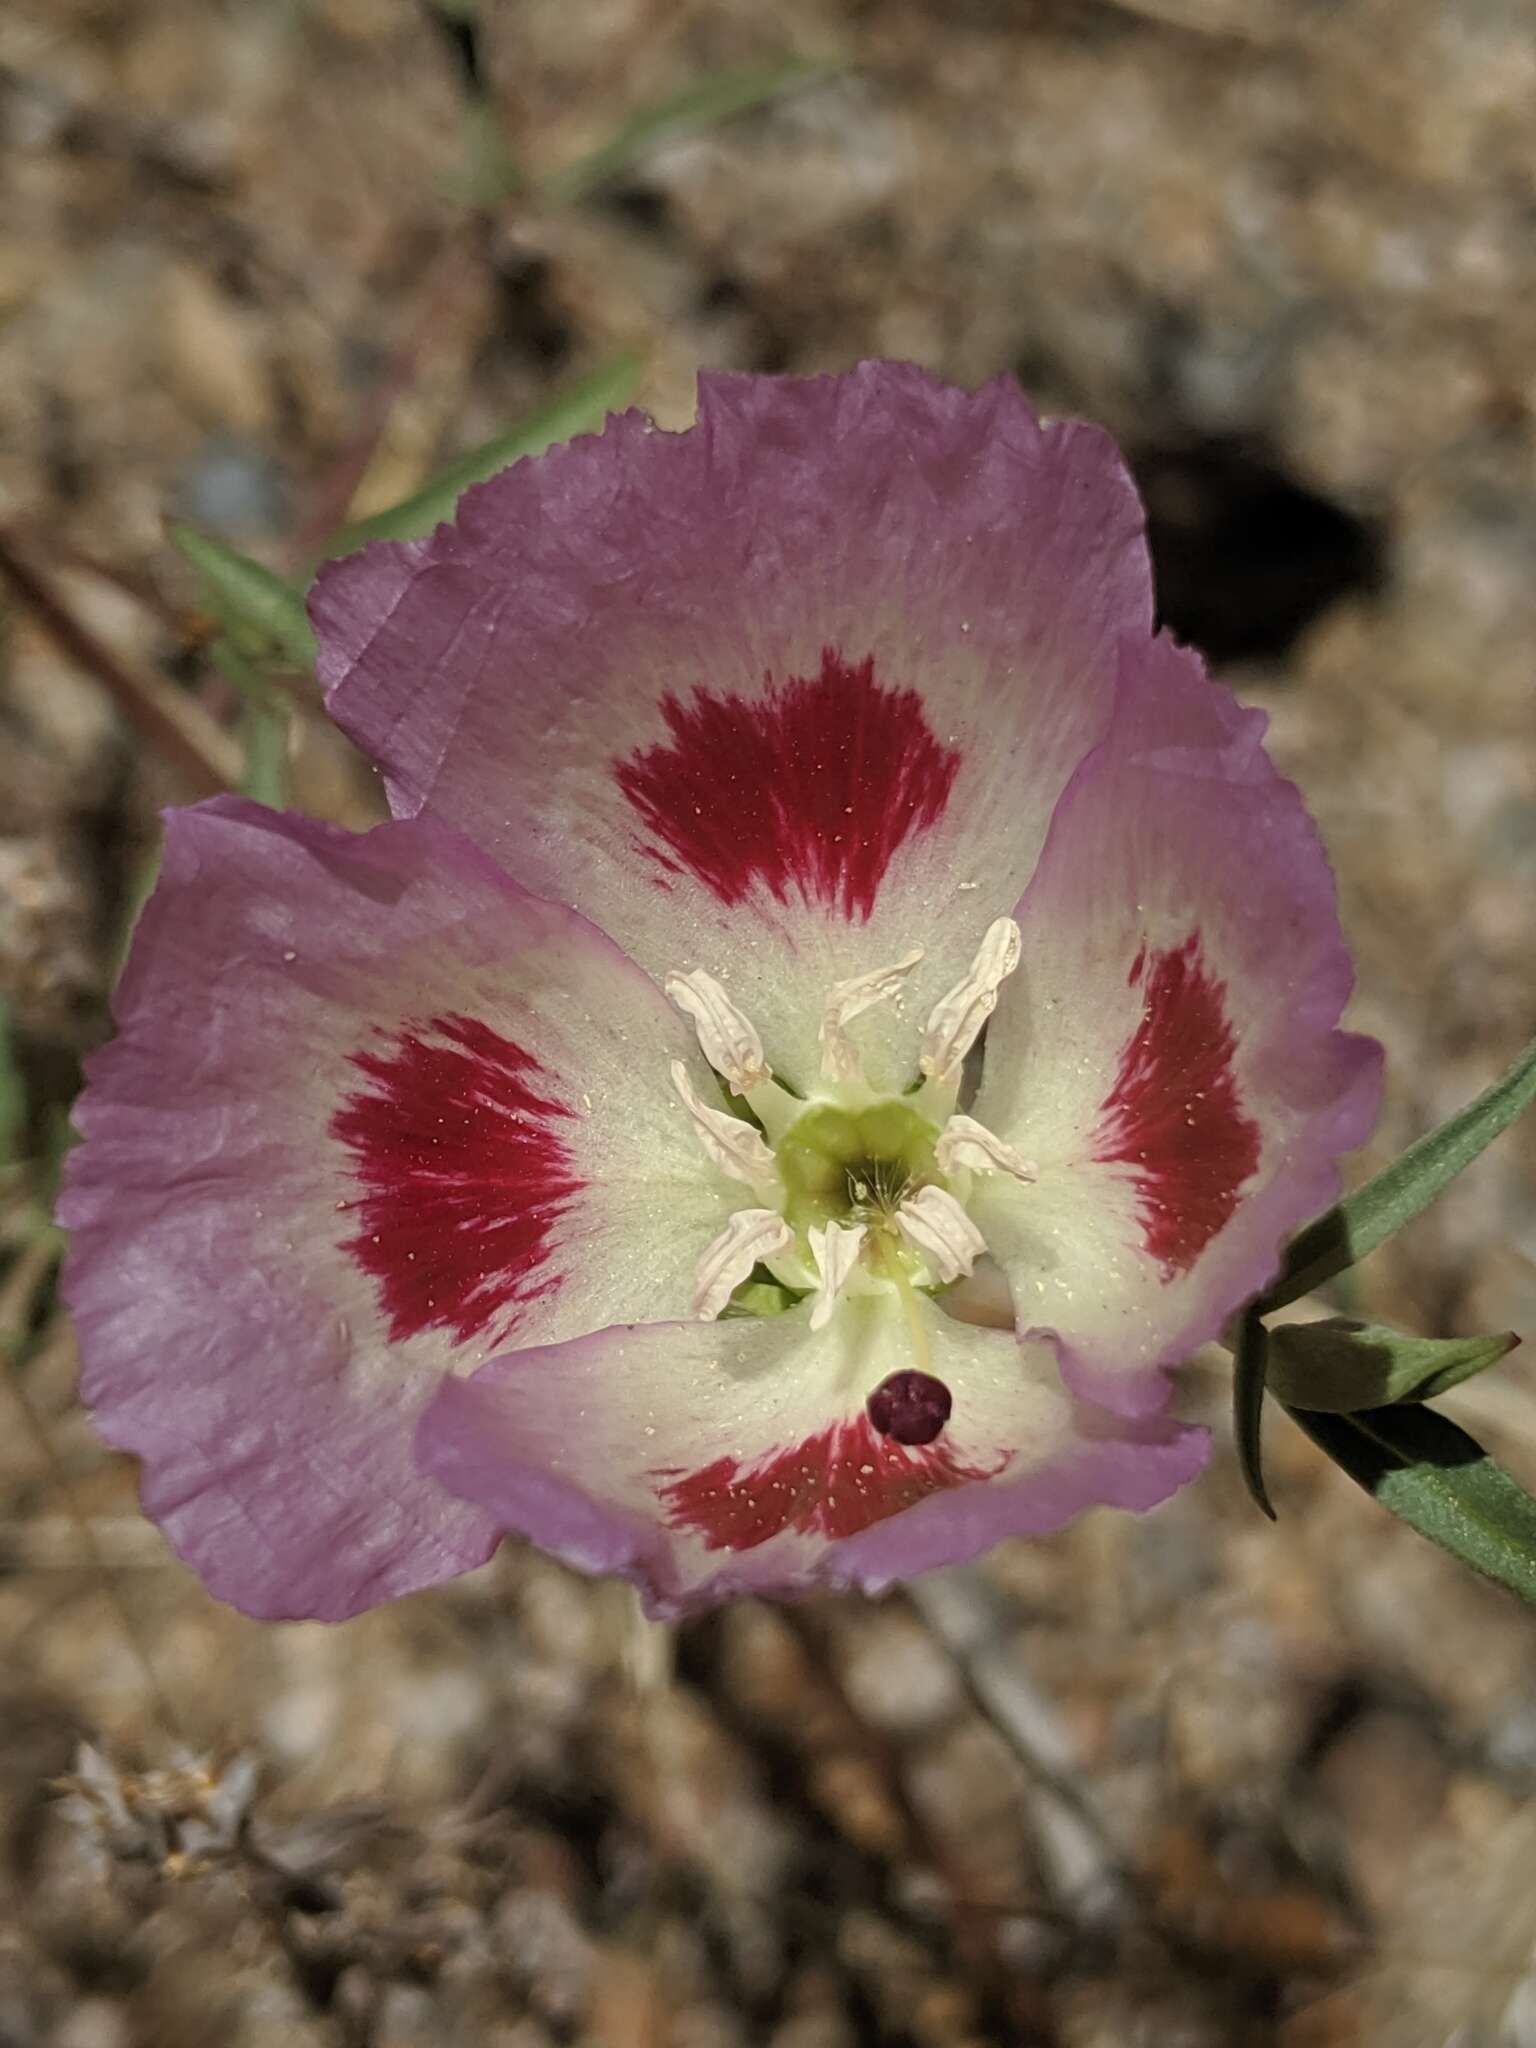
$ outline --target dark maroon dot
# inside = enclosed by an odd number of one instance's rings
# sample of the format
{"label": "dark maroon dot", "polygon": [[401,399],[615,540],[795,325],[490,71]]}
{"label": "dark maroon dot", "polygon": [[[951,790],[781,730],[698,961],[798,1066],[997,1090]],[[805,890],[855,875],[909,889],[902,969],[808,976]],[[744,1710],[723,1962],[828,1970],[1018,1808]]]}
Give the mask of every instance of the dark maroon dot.
{"label": "dark maroon dot", "polygon": [[952,1410],[952,1396],[947,1386],[935,1377],[912,1369],[891,1374],[868,1396],[867,1413],[876,1432],[906,1446],[920,1446],[932,1442],[944,1428]]}

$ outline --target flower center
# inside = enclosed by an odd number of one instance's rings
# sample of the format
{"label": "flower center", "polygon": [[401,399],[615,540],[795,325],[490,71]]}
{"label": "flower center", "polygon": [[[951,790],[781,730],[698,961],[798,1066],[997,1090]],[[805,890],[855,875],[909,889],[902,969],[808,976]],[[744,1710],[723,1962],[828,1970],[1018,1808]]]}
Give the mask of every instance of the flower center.
{"label": "flower center", "polygon": [[939,1134],[934,1126],[900,1101],[885,1101],[854,1113],[826,1102],[811,1107],[782,1135],[774,1157],[784,1192],[784,1216],[798,1235],[827,1222],[851,1223],[889,1229],[904,1198],[924,1181],[936,1178],[935,1148]]}
{"label": "flower center", "polygon": [[811,1331],[824,1330],[844,1295],[895,1295],[914,1367],[888,1373],[866,1398],[870,1425],[896,1443],[916,1446],[932,1442],[948,1423],[952,1394],[927,1368],[928,1348],[915,1291],[930,1292],[971,1273],[986,1244],[964,1207],[977,1175],[1002,1174],[1028,1183],[1035,1169],[1011,1146],[956,1109],[961,1067],[1019,958],[1019,928],[1006,918],[990,926],[971,969],[934,1007],[921,1039],[912,1090],[904,1097],[871,1100],[849,1023],[896,993],[923,955],[915,948],[891,966],[833,986],[820,1024],[821,1074],[813,1100],[790,1092],[773,1077],[760,1036],[720,983],[702,969],[667,977],[667,994],[694,1024],[702,1053],[720,1079],[733,1109],[744,1103],[752,1121],[703,1100],[679,1060],[671,1064],[673,1086],[712,1165],[750,1192],[697,1259],[694,1312],[702,1318],[761,1311],[809,1295]]}

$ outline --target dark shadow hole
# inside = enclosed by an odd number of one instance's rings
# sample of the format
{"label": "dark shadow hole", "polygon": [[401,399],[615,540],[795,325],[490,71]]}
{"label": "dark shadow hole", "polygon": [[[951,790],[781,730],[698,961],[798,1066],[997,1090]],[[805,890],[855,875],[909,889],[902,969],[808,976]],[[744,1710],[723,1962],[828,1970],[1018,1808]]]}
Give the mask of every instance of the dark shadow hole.
{"label": "dark shadow hole", "polygon": [[476,13],[467,8],[433,4],[433,0],[423,0],[423,12],[442,40],[458,74],[463,89],[474,99],[484,95],[486,84],[480,37],[480,26]]}
{"label": "dark shadow hole", "polygon": [[1290,478],[1259,442],[1234,437],[1145,446],[1131,454],[1131,464],[1146,502],[1161,624],[1216,663],[1282,657],[1305,629],[1331,605],[1346,595],[1377,590],[1384,579],[1385,549],[1381,524],[1349,512]]}
{"label": "dark shadow hole", "polygon": [[750,307],[750,295],[740,279],[729,273],[721,273],[712,279],[701,291],[697,302],[699,313],[708,316],[722,316],[736,313]]}
{"label": "dark shadow hole", "polygon": [[639,181],[626,181],[602,191],[600,202],[603,209],[613,217],[642,233],[659,236],[667,234],[673,226],[673,211],[667,195],[653,186]]}
{"label": "dark shadow hole", "polygon": [[541,256],[513,256],[496,261],[494,273],[500,321],[496,344],[548,369],[558,368],[569,356],[572,348],[572,329],[554,301],[551,264]]}

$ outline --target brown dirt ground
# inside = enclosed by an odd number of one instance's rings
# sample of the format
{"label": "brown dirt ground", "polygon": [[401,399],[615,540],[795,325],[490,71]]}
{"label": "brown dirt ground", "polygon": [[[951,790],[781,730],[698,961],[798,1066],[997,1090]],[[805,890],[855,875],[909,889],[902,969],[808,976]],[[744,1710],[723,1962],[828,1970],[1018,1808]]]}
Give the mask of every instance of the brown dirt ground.
{"label": "brown dirt ground", "polygon": [[[163,521],[179,512],[282,565],[337,509],[353,457],[369,452],[354,507],[372,509],[625,346],[644,350],[643,398],[666,424],[685,420],[699,363],[799,372],[901,354],[965,382],[1012,368],[1048,410],[1090,413],[1125,440],[1148,491],[1167,616],[1274,718],[1274,748],[1323,821],[1361,974],[1355,1021],[1389,1046],[1391,1097],[1364,1173],[1486,1081],[1536,1024],[1536,575],[1536,17],[1516,0],[572,0],[484,6],[472,49],[404,0],[11,0],[0,12],[0,525],[116,660],[228,723]],[[13,2048],[304,2048],[976,2045],[1472,2048],[1534,2040],[1536,1644],[1529,1615],[1396,1526],[1278,1422],[1268,1443],[1278,1527],[1248,1507],[1230,1460],[1145,1522],[1105,1515],[881,1603],[736,1608],[658,1642],[618,1599],[517,1548],[460,1585],[337,1628],[255,1625],[212,1603],[136,1513],[132,1469],[100,1448],[74,1403],[71,1338],[20,1243],[15,1175],[0,1210],[0,1320],[27,1332],[0,1438],[0,2044]],[[0,651],[0,992],[13,1010],[40,1131],[102,1029],[112,959],[158,805],[197,793],[19,604]],[[1351,1303],[1428,1333],[1536,1326],[1536,1118],[1355,1279]],[[629,111],[726,65],[793,52],[848,68],[767,110],[664,147],[580,206],[524,192],[476,206],[467,178],[476,100],[534,174],[603,143]],[[298,802],[359,824],[378,802],[359,766],[305,705],[293,737]],[[1534,1384],[1517,1361],[1448,1403],[1528,1478],[1536,1474]],[[1199,1360],[1187,1399],[1222,1424],[1222,1364]],[[84,1789],[59,1795],[87,1739]]]}

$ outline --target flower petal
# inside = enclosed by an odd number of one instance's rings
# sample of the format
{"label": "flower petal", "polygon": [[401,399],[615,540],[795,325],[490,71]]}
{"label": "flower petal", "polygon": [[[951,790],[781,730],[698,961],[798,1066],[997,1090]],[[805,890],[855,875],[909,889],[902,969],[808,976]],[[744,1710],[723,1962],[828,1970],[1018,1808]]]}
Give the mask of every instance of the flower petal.
{"label": "flower petal", "polygon": [[1124,652],[1114,723],[1061,802],[1038,871],[1017,909],[1024,955],[992,1018],[975,1118],[1039,1166],[1032,1186],[999,1174],[980,1176],[970,1209],[1011,1282],[1020,1329],[1056,1332],[1069,1385],[1126,1413],[1148,1412],[1166,1398],[1161,1368],[1205,1341],[1273,1275],[1284,1238],[1337,1196],[1337,1158],[1367,1137],[1379,1103],[1380,1047],[1335,1028],[1353,982],[1326,861],[1295,788],[1276,773],[1259,744],[1267,720],[1207,680],[1196,656],[1165,639]]}
{"label": "flower petal", "polygon": [[82,1390],[106,1438],[146,1459],[145,1505],[217,1593],[258,1614],[335,1617],[481,1562],[493,1544],[493,1526],[414,1470],[408,1449],[416,1415],[444,1372],[468,1371],[511,1342],[549,1342],[614,1321],[686,1314],[698,1251],[747,1192],[708,1165],[669,1079],[669,1060],[685,1060],[699,1089],[713,1087],[684,1023],[646,976],[577,914],[526,895],[468,842],[427,820],[385,826],[361,837],[227,799],[169,815],[163,867],[118,994],[119,1037],[92,1060],[60,1219],[75,1233],[65,1278],[83,1352]]}
{"label": "flower petal", "polygon": [[1206,1433],[1162,1419],[1128,1423],[1075,1402],[1062,1391],[1052,1345],[955,1322],[924,1301],[918,1306],[926,1369],[954,1394],[949,1426],[934,1441],[910,1445],[876,1432],[863,1405],[894,1369],[912,1363],[911,1337],[891,1296],[844,1299],[827,1328],[815,1333],[805,1304],[776,1318],[611,1329],[558,1347],[504,1355],[467,1380],[445,1383],[417,1433],[421,1463],[447,1487],[583,1570],[621,1572],[639,1584],[651,1613],[671,1616],[742,1591],[782,1595],[816,1584],[878,1590],[900,1576],[970,1556],[1008,1535],[1042,1533],[1099,1501],[1143,1509],[1166,1497],[1204,1462]]}
{"label": "flower petal", "polygon": [[905,990],[848,1025],[875,1088],[906,1085],[926,1013],[967,968],[991,920],[1011,907],[1031,872],[1059,792],[1108,719],[1118,635],[1151,629],[1140,504],[1108,437],[1077,422],[1042,428],[1010,379],[967,395],[908,366],[870,363],[845,376],[800,380],[704,375],[696,428],[669,435],[634,413],[465,494],[455,524],[418,543],[377,545],[324,569],[311,602],[331,712],[385,770],[396,811],[448,816],[528,885],[591,915],[653,973],[708,971],[758,1027],[775,1068],[809,1092],[821,1065],[815,1033],[828,990],[926,948]]}

